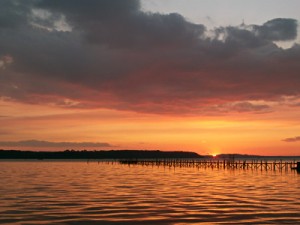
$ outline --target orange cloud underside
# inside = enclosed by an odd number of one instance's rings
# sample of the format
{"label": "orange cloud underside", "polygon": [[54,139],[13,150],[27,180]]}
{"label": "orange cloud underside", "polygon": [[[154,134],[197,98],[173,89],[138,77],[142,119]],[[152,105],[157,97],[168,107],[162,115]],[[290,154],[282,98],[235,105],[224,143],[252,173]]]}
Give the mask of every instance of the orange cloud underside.
{"label": "orange cloud underside", "polygon": [[285,113],[259,114],[248,114],[242,113],[229,116],[217,117],[181,117],[150,115],[112,110],[79,110],[61,109],[50,106],[39,106],[2,102],[1,104],[3,111],[0,119],[2,126],[0,136],[2,140],[15,141],[33,139],[57,142],[63,141],[82,142],[107,142],[114,146],[108,149],[149,149],[172,150],[188,150],[195,151],[201,154],[216,153],[235,153],[269,155],[299,155],[299,142],[291,143],[283,142],[282,139],[293,136],[300,132],[300,124],[292,118],[298,115],[292,111],[285,111]]}

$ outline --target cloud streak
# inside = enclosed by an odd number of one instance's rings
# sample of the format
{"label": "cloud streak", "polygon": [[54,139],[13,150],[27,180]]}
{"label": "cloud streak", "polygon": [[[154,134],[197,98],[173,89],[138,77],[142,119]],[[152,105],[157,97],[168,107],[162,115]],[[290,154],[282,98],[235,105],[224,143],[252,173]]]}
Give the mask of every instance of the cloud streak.
{"label": "cloud streak", "polygon": [[299,142],[300,140],[300,136],[295,136],[297,137],[287,138],[282,140],[282,141],[287,142]]}
{"label": "cloud streak", "polygon": [[50,148],[54,147],[63,148],[99,148],[114,147],[108,143],[100,142],[53,142],[38,140],[24,140],[22,141],[4,141],[0,142],[0,146],[7,147],[30,147],[34,148],[38,147],[41,148],[45,148],[49,147]]}
{"label": "cloud streak", "polygon": [[247,25],[219,27],[209,32],[204,25],[189,22],[178,13],[169,14],[149,13],[141,11],[139,0],[87,0],[84,5],[80,0],[67,0],[63,1],[53,0],[11,1],[5,0],[0,3],[2,21],[0,25],[0,96],[10,100],[34,104],[50,104],[68,108],[104,108],[161,114],[203,114],[215,108],[217,113],[220,105],[228,109],[221,112],[271,112],[271,106],[266,104],[260,105],[254,101],[277,102],[284,96],[300,97],[300,80],[299,73],[300,48],[298,44],[288,49],[282,49],[273,42],[297,39],[297,21],[290,18],[275,18],[261,25]]}

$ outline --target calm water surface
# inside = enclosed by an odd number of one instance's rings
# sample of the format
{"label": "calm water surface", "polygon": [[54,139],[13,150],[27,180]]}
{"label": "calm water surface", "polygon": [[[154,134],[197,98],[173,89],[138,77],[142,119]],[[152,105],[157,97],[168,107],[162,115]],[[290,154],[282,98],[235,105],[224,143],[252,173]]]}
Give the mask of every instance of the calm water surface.
{"label": "calm water surface", "polygon": [[90,162],[61,162],[55,161],[8,162],[0,161],[0,224],[140,224],[300,224],[300,175],[293,171],[286,172],[239,170],[220,170],[189,168],[174,168],[131,166]]}

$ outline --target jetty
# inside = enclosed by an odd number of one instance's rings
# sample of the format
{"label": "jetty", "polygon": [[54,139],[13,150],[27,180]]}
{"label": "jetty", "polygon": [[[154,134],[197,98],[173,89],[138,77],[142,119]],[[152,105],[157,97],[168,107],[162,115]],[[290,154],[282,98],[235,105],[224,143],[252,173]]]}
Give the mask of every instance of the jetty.
{"label": "jetty", "polygon": [[172,168],[181,167],[200,168],[223,169],[227,169],[234,170],[232,169],[255,170],[262,170],[269,171],[267,170],[277,171],[281,171],[296,170],[300,173],[300,162],[290,161],[281,161],[283,160],[276,161],[252,160],[220,160],[186,159],[154,159],[156,160],[140,159],[131,160],[125,159],[127,160],[119,160],[119,164],[124,164],[129,166],[133,165],[148,166],[167,167]]}

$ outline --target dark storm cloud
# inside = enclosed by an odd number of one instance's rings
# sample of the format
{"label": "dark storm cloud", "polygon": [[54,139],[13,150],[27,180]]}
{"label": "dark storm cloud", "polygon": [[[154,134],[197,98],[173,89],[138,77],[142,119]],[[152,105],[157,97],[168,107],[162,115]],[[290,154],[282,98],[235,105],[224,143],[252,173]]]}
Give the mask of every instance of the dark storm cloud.
{"label": "dark storm cloud", "polygon": [[29,1],[11,0],[1,0],[0,15],[0,28],[15,28],[22,25],[26,25],[27,17],[30,13],[33,1],[27,0]]}
{"label": "dark storm cloud", "polygon": [[137,12],[140,8],[140,4],[139,0],[88,0],[83,3],[82,0],[63,0],[65,1],[57,0],[42,0],[37,3],[37,7],[49,9],[56,11],[62,12],[68,16],[77,23],[85,23],[85,21],[99,21],[99,19],[117,17],[121,15],[126,15]]}
{"label": "dark storm cloud", "polygon": [[294,40],[297,36],[297,21],[293,19],[279,18],[268,21],[261,26],[257,26],[255,27],[258,34],[261,38],[273,41],[281,41]]}
{"label": "dark storm cloud", "polygon": [[179,14],[146,13],[140,10],[140,2],[136,0],[88,0],[84,1],[74,0],[37,0],[28,2],[13,0],[15,1],[0,1],[0,8],[3,12],[0,28],[0,96],[13,100],[37,104],[55,104],[62,107],[100,107],[154,113],[202,113],[214,109],[223,111],[248,112],[267,112],[271,110],[268,105],[249,103],[257,100],[276,101],[283,96],[299,96],[300,92],[300,46],[296,45],[289,49],[281,49],[272,42],[290,40],[297,38],[297,20],[280,18],[271,20],[262,25],[246,25],[226,27],[220,27],[208,32],[204,25],[191,23]]}
{"label": "dark storm cloud", "polygon": [[289,142],[296,142],[300,141],[300,136],[296,136],[298,137],[287,138],[282,140],[282,141]]}
{"label": "dark storm cloud", "polygon": [[112,147],[111,145],[107,143],[91,142],[53,142],[37,140],[26,140],[22,141],[10,141],[0,142],[0,146],[7,147],[61,147],[65,148],[78,147],[84,148],[97,147]]}
{"label": "dark storm cloud", "polygon": [[53,12],[59,12],[66,16],[71,25],[78,30],[83,30],[88,41],[99,44],[108,46],[112,48],[148,48],[178,44],[187,44],[191,39],[195,39],[204,32],[204,26],[188,23],[181,15],[174,13],[166,15],[158,14],[148,14],[140,11],[140,2],[137,0],[91,0],[83,5],[81,0],[67,0],[62,2],[58,0],[46,0],[39,3],[39,7],[50,10]]}

